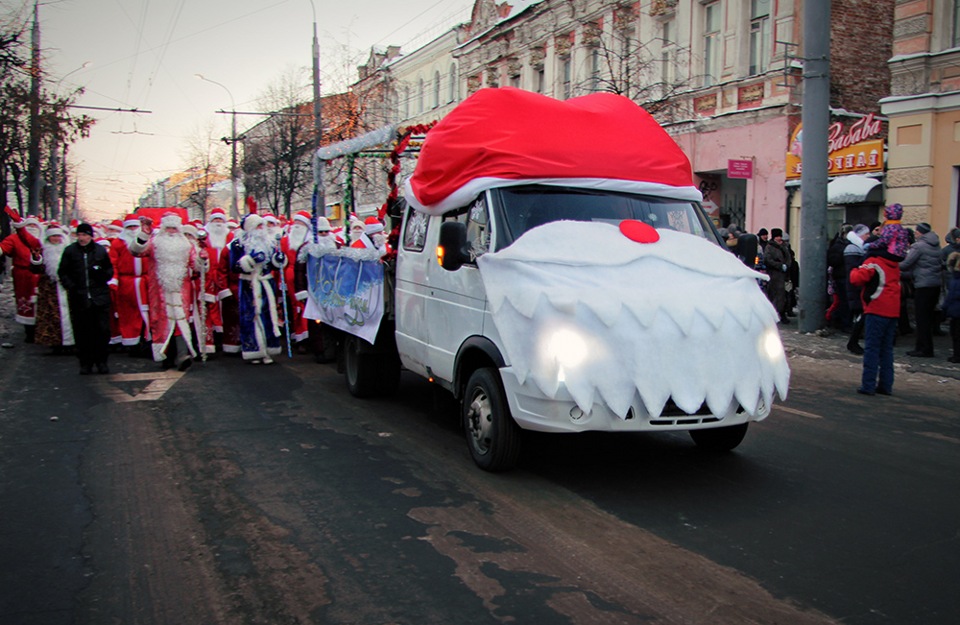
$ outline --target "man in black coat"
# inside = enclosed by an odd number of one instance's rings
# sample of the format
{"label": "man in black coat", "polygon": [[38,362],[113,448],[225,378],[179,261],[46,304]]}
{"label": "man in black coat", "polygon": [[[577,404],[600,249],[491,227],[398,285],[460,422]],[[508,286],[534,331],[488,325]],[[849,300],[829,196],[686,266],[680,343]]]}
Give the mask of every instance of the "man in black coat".
{"label": "man in black coat", "polygon": [[110,334],[110,313],[111,297],[108,282],[113,276],[113,268],[106,248],[93,241],[93,229],[90,224],[82,223],[77,228],[77,241],[71,244],[64,250],[58,270],[59,280],[68,293],[70,313],[76,339],[76,352],[79,360],[81,374],[90,374],[95,366],[98,373],[110,373],[107,363]]}

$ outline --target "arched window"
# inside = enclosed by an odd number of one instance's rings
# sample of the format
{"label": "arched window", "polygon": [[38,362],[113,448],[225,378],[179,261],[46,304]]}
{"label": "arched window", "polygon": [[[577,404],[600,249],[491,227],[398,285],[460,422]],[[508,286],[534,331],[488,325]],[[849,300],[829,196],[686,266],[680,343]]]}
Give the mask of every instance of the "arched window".
{"label": "arched window", "polygon": [[411,92],[409,86],[405,86],[403,90],[402,101],[402,117],[404,120],[410,118],[410,104]]}
{"label": "arched window", "polygon": [[457,99],[458,84],[457,86],[457,72],[455,64],[451,64],[449,72],[449,87],[448,102],[455,102]]}
{"label": "arched window", "polygon": [[433,103],[432,101],[433,108],[437,108],[440,104],[441,82],[441,76],[439,71],[435,71],[434,77],[433,94]]}
{"label": "arched window", "polygon": [[425,85],[424,81],[421,77],[418,82],[417,105],[417,112],[419,113],[425,110],[424,102],[425,104]]}

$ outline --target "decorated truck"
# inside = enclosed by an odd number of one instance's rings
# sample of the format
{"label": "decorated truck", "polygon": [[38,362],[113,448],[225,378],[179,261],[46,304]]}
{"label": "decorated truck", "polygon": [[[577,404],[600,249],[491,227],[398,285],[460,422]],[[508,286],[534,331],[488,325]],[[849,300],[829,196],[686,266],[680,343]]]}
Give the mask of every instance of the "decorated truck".
{"label": "decorated truck", "polygon": [[625,432],[688,431],[698,447],[726,451],[739,445],[750,423],[768,417],[774,398],[788,395],[789,370],[777,328],[777,315],[756,282],[765,278],[724,249],[713,224],[702,209],[687,157],[649,114],[625,97],[600,93],[563,101],[511,88],[482,89],[465,100],[429,131],[398,207],[395,259],[377,260],[348,258],[343,252],[307,259],[311,296],[326,323],[344,330],[341,362],[349,390],[358,397],[396,389],[402,367],[449,391],[457,400],[470,455],[481,469],[500,472],[518,463],[524,430],[563,433],[594,431]]}

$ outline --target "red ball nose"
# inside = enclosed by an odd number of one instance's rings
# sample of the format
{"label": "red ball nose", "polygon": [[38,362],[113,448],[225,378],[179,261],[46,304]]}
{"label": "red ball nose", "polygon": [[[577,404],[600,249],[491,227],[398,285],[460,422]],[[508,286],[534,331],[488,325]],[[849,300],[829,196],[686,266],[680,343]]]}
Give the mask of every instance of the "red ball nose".
{"label": "red ball nose", "polygon": [[631,240],[640,243],[653,243],[659,241],[660,237],[656,229],[648,224],[635,220],[624,220],[620,222],[619,227],[622,234]]}

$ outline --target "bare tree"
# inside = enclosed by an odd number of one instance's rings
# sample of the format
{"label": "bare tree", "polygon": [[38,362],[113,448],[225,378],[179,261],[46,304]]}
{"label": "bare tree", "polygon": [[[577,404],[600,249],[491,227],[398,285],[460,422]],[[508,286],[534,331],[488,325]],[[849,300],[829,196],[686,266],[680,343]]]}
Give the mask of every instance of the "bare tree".
{"label": "bare tree", "polygon": [[214,185],[228,178],[221,173],[229,167],[227,150],[216,135],[213,122],[197,125],[187,140],[184,155],[188,169],[197,172],[197,176],[189,182],[188,196],[189,208],[193,208],[205,222],[209,209],[214,207],[208,206]]}
{"label": "bare tree", "polygon": [[691,86],[690,78],[681,70],[689,65],[690,51],[660,36],[647,41],[640,41],[637,31],[637,5],[621,5],[616,8],[610,29],[605,31],[599,21],[584,23],[584,43],[587,48],[585,76],[576,86],[578,92],[585,93],[601,91],[615,93],[629,98],[663,121],[676,113],[681,101],[677,96],[689,90]]}
{"label": "bare tree", "polygon": [[244,154],[243,167],[245,186],[248,192],[274,212],[289,217],[294,196],[308,188],[312,173],[309,157],[313,146],[313,117],[309,81],[305,80],[303,69],[289,70],[267,89],[259,99],[260,110],[271,114],[268,118],[244,134]]}

